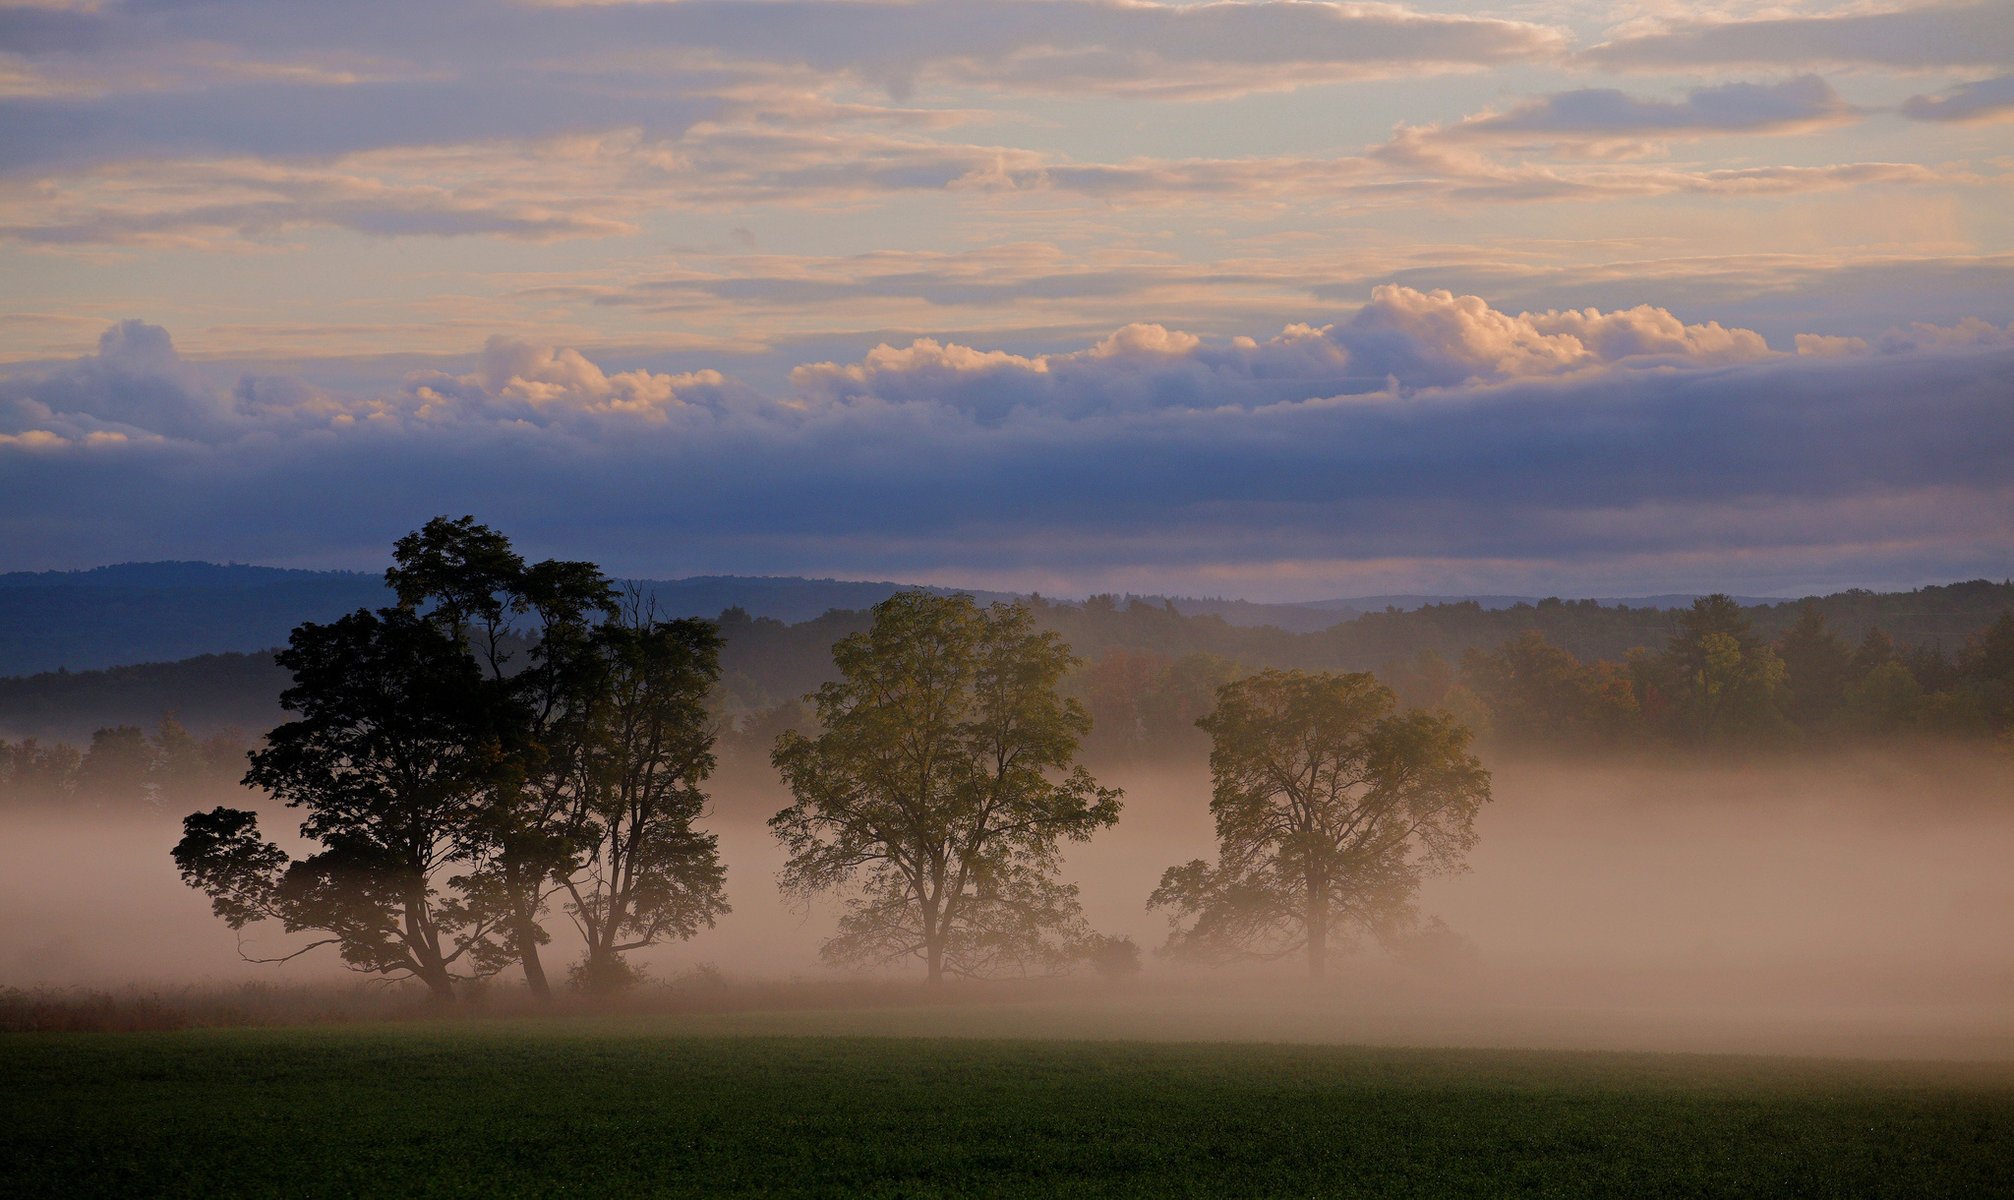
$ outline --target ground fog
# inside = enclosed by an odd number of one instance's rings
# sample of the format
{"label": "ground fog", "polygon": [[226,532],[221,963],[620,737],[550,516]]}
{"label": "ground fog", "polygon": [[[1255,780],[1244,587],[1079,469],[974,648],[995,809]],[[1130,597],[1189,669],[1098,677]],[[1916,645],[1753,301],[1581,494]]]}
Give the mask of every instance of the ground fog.
{"label": "ground fog", "polygon": [[[710,820],[728,867],[732,913],[698,938],[637,956],[656,981],[726,980],[722,1006],[748,1008],[751,1026],[776,1031],[988,1034],[1695,1050],[2014,1060],[2014,766],[1940,751],[1737,765],[1501,762],[1468,872],[1431,882],[1421,905],[1458,935],[1401,958],[1369,945],[1336,964],[1332,980],[1310,987],[1290,962],[1193,970],[1155,956],[1167,926],[1143,904],[1165,867],[1212,851],[1207,773],[1200,763],[1108,768],[1103,776],[1128,794],[1121,823],[1068,855],[1090,921],[1104,932],[1129,935],[1146,950],[1142,973],[1128,980],[1072,979],[966,991],[941,1004],[884,987],[850,1012],[816,953],[835,910],[793,906],[773,886],[782,859],[763,822],[784,800],[774,782],[755,772],[723,778]],[[80,814],[0,812],[0,985],[18,988],[228,989],[251,983],[355,987],[328,950],[277,967],[244,962],[238,940],[177,877],[169,855],[180,813]],[[297,945],[275,929],[252,928],[242,949],[256,957]],[[548,963],[574,958],[573,931],[556,914]],[[517,981],[507,973],[489,991],[508,995]],[[266,819],[278,830],[290,825],[284,809]]]}

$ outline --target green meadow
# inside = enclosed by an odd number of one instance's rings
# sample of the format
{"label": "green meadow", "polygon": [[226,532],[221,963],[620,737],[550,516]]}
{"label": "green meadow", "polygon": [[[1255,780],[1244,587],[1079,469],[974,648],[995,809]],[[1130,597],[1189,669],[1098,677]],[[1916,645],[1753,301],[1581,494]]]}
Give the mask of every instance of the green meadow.
{"label": "green meadow", "polygon": [[2014,1196],[2014,1067],[1754,1057],[1004,1038],[861,1036],[846,1015],[747,1013],[111,1033],[25,1033],[0,1036],[0,1195],[617,1196],[1720,1196]]}

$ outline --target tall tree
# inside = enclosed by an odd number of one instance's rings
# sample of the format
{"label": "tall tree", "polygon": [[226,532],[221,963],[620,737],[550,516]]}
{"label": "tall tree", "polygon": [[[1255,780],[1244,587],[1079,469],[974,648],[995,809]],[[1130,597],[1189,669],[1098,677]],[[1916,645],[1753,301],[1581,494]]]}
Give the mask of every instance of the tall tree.
{"label": "tall tree", "polygon": [[1845,642],[1831,629],[1817,605],[1808,602],[1800,606],[1797,621],[1778,641],[1778,654],[1785,667],[1790,715],[1806,735],[1820,731],[1836,718],[1852,676],[1852,655]]}
{"label": "tall tree", "polygon": [[550,939],[541,921],[549,896],[578,856],[579,802],[570,790],[599,671],[592,639],[596,621],[616,609],[614,586],[592,562],[550,560],[528,565],[506,536],[469,516],[436,518],[398,541],[386,579],[403,609],[418,614],[468,650],[479,671],[478,687],[492,693],[491,708],[508,722],[500,732],[487,793],[473,809],[465,835],[472,863],[468,879],[472,900],[499,908],[505,937],[535,995],[550,995],[550,986],[539,949]]}
{"label": "tall tree", "polygon": [[550,939],[542,923],[549,897],[564,890],[587,945],[583,980],[614,978],[623,952],[708,925],[725,907],[715,840],[692,827],[705,804],[699,786],[713,765],[705,697],[718,673],[719,637],[705,621],[657,622],[632,607],[623,620],[610,581],[591,563],[550,560],[527,565],[502,534],[467,518],[438,518],[397,543],[388,577],[399,606],[299,628],[280,662],[296,680],[282,702],[300,718],[276,729],[245,780],[309,811],[301,834],[324,849],[299,863],[259,836],[254,815],[223,808],[189,817],[175,855],[187,881],[211,894],[217,913],[235,927],[274,917],[291,931],[321,930],[358,969],[416,976],[445,997],[459,976],[490,973],[515,958],[534,994],[550,992],[538,947]]}
{"label": "tall tree", "polygon": [[1762,642],[1738,604],[1722,593],[1699,598],[1679,618],[1679,626],[1654,664],[1655,678],[1672,698],[1671,715],[1675,733],[1685,740],[1701,742],[1767,742],[1787,734],[1785,669],[1772,648]]}
{"label": "tall tree", "polygon": [[588,947],[576,977],[588,990],[608,991],[634,978],[622,955],[669,938],[688,938],[728,910],[716,838],[695,828],[707,805],[701,785],[714,767],[714,735],[705,700],[719,673],[720,634],[712,623],[696,620],[657,621],[638,598],[632,595],[621,619],[602,624],[593,640],[599,667],[581,726],[580,746],[571,756],[574,837],[579,857],[557,876],[571,900],[566,908]]}
{"label": "tall tree", "polygon": [[468,903],[456,872],[471,861],[468,821],[490,785],[499,755],[499,721],[472,660],[452,637],[407,610],[354,613],[328,625],[303,624],[276,658],[294,677],[281,703],[298,718],[276,727],[252,758],[246,781],[305,811],[299,834],[321,849],[299,861],[259,835],[256,814],[222,807],[189,816],[173,855],[185,881],[211,895],[215,912],[236,930],[257,919],[277,919],[288,932],[320,932],[326,936],[284,957],[332,943],[352,969],[395,977],[416,976],[438,999],[451,999],[456,979],[491,974],[509,959],[495,941],[495,917]]}
{"label": "tall tree", "polygon": [[874,607],[872,627],[833,646],[840,677],[812,696],[822,728],[814,737],[790,731],[778,739],[773,758],[795,800],[769,823],[790,856],[781,880],[787,892],[803,897],[856,885],[836,936],[822,950],[831,962],[884,963],[920,957],[933,985],[947,974],[983,975],[1052,965],[1080,953],[1088,941],[1074,886],[1058,879],[1061,843],[1085,838],[1117,821],[1121,795],[1099,785],[1074,759],[1090,722],[1081,705],[1058,696],[1057,683],[1075,661],[1057,634],[1037,632],[1027,608],[998,604],[982,611],[969,597],[903,593]]}
{"label": "tall tree", "polygon": [[142,730],[138,726],[122,725],[95,730],[78,768],[76,782],[77,797],[86,805],[109,805],[122,808],[137,807],[146,797],[151,780],[154,754]]}
{"label": "tall tree", "polygon": [[1475,841],[1474,816],[1490,795],[1488,774],[1468,751],[1469,733],[1443,712],[1397,710],[1393,693],[1370,675],[1269,671],[1228,684],[1202,725],[1211,736],[1212,808],[1219,844],[1216,864],[1200,859],[1168,869],[1148,903],[1172,913],[1171,951],[1199,959],[1274,958],[1305,952],[1310,977],[1323,977],[1330,949],[1360,929],[1385,937],[1411,926],[1418,884],[1430,873],[1456,870]]}

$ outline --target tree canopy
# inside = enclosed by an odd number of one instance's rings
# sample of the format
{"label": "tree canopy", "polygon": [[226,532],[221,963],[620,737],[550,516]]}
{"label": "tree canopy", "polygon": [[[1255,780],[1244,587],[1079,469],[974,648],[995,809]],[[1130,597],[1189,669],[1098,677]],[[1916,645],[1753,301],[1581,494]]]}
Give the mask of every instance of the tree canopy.
{"label": "tree canopy", "polygon": [[1212,810],[1219,844],[1216,863],[1199,859],[1167,870],[1149,905],[1170,910],[1174,924],[1168,948],[1177,955],[1206,960],[1305,954],[1311,977],[1323,976],[1330,950],[1361,931],[1389,939],[1413,926],[1418,885],[1430,873],[1457,870],[1475,841],[1474,816],[1489,796],[1489,776],[1468,749],[1469,733],[1444,712],[1398,709],[1392,692],[1370,675],[1268,671],[1226,685],[1202,725],[1211,736]]}
{"label": "tree canopy", "polygon": [[492,973],[515,959],[535,994],[550,990],[539,954],[549,898],[564,891],[587,952],[577,977],[592,987],[627,978],[622,952],[695,932],[726,909],[715,840],[693,828],[706,803],[700,786],[712,767],[713,728],[704,701],[718,674],[719,635],[707,621],[656,621],[644,607],[619,605],[611,582],[590,563],[550,560],[528,565],[501,534],[467,518],[438,518],[397,543],[388,579],[399,605],[297,628],[276,661],[293,676],[281,705],[298,716],[271,731],[244,780],[305,812],[300,835],[321,849],[298,862],[259,836],[255,814],[223,807],[190,816],[174,855],[186,881],[210,894],[217,913],[235,928],[270,917],[291,932],[320,931],[357,970],[421,978],[437,996],[452,996],[455,980]]}
{"label": "tree canopy", "polygon": [[769,823],[790,856],[781,883],[801,898],[839,889],[852,892],[837,934],[822,949],[829,961],[874,964],[921,958],[929,980],[1053,968],[1085,953],[1090,932],[1082,920],[1075,886],[1058,879],[1061,843],[1085,838],[1117,821],[1121,795],[1100,785],[1074,760],[1090,722],[1081,705],[1056,692],[1074,658],[1054,633],[1037,631],[1027,608],[998,604],[982,610],[968,597],[904,593],[875,606],[871,628],[841,640],[832,650],[840,677],[812,696],[821,729],[812,735],[791,731],[778,738],[772,759],[795,799]]}

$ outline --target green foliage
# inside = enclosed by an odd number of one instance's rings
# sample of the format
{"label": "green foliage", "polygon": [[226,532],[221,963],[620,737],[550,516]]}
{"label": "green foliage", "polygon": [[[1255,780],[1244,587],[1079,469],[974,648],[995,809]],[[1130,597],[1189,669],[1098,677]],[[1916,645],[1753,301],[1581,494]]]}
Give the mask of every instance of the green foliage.
{"label": "green foliage", "polygon": [[[1095,718],[1083,750],[1094,761],[1202,752],[1205,744],[1192,726],[1223,681],[1263,669],[1374,670],[1407,704],[1453,710],[1495,750],[1613,747],[1746,751],[1888,736],[2000,737],[2014,728],[2014,678],[2004,666],[2014,634],[2014,585],[1974,581],[1887,595],[1861,591],[1738,610],[1751,627],[1737,662],[1732,700],[1753,705],[1758,678],[1766,697],[1754,722],[1716,707],[1730,695],[1723,679],[1695,692],[1671,646],[1687,614],[1555,599],[1490,611],[1470,602],[1363,615],[1316,634],[1234,626],[1215,616],[1182,616],[1157,603],[1030,604],[1038,628],[1057,632],[1084,661],[1058,684]],[[45,738],[80,738],[94,728],[149,724],[171,709],[197,731],[270,724],[284,679],[263,656],[222,655],[165,664],[0,681],[0,727]],[[722,756],[739,769],[764,770],[776,734],[811,721],[797,698],[836,677],[830,646],[869,625],[868,613],[836,611],[797,625],[739,615],[723,623],[722,676],[709,705],[729,730],[720,741]],[[1926,696],[1905,727],[1876,727],[1845,714],[1846,691],[1889,656],[1902,659]],[[1584,676],[1525,687],[1517,664],[1503,664],[1508,685],[1494,689],[1473,664],[1520,644],[1545,647],[1578,663]],[[512,672],[521,672],[538,635],[535,619],[513,615],[514,632],[498,644]],[[54,760],[24,769],[22,793],[46,795],[46,771],[65,769]],[[1784,671],[1779,686],[1769,686],[1765,651],[1772,648]],[[1857,658],[1839,666],[1840,646],[1864,648]],[[43,741],[29,758],[65,753]],[[8,756],[0,746],[0,789],[6,789]],[[1987,631],[1998,628],[1996,651],[1984,651]]]}
{"label": "green foliage", "polygon": [[1641,727],[1641,709],[1627,677],[1611,664],[1585,667],[1568,652],[1547,642],[1537,631],[1528,631],[1493,652],[1473,650],[1464,658],[1463,674],[1488,711],[1492,732],[1509,743],[1528,744],[1534,742],[1572,747],[1617,746],[1636,735]]}
{"label": "green foliage", "polygon": [[1814,604],[1801,605],[1797,621],[1778,642],[1778,654],[1785,667],[1789,717],[1804,731],[1815,734],[1827,728],[1836,718],[1853,675],[1852,656],[1845,643],[1830,627],[1820,609]]}
{"label": "green foliage", "polygon": [[1081,705],[1058,696],[1057,685],[1074,660],[1055,633],[1038,632],[1026,607],[998,605],[982,611],[969,597],[902,593],[876,606],[870,629],[841,640],[832,650],[841,677],[814,695],[821,729],[814,737],[792,731],[779,738],[772,758],[795,800],[769,822],[790,858],[780,879],[786,891],[800,896],[851,888],[849,907],[823,954],[836,962],[883,963],[921,957],[930,979],[1060,967],[1085,939],[1075,888],[1056,879],[1061,841],[1083,839],[1118,819],[1119,793],[1099,786],[1073,759],[1090,722]]}
{"label": "green foliage", "polygon": [[1270,671],[1222,687],[1215,710],[1200,722],[1211,737],[1212,810],[1219,844],[1216,864],[1198,860],[1168,869],[1149,903],[1173,914],[1170,953],[1208,960],[1248,956],[1275,958],[1305,950],[1311,975],[1321,976],[1332,943],[1344,944],[1359,930],[1386,938],[1415,924],[1414,897],[1425,875],[1457,870],[1475,841],[1473,817],[1489,796],[1489,777],[1468,749],[1470,734],[1443,711],[1398,711],[1394,694],[1369,674],[1328,675]]}

